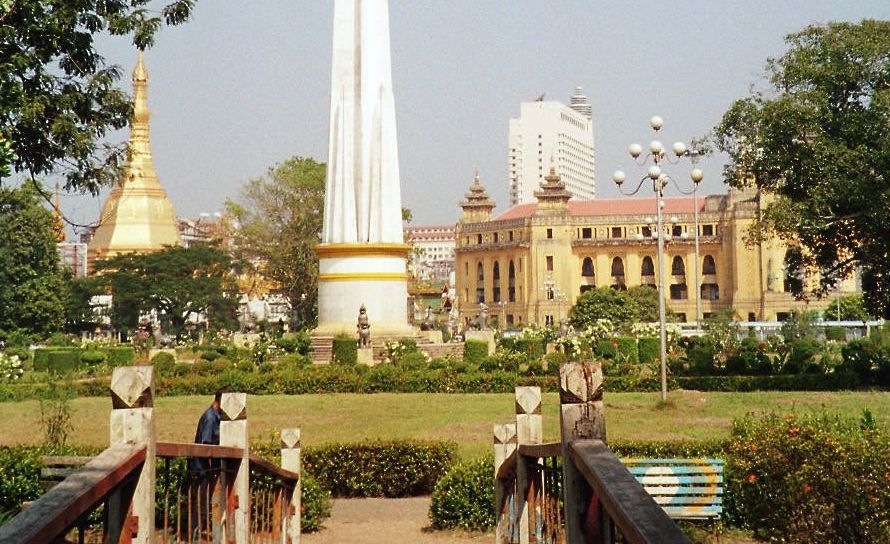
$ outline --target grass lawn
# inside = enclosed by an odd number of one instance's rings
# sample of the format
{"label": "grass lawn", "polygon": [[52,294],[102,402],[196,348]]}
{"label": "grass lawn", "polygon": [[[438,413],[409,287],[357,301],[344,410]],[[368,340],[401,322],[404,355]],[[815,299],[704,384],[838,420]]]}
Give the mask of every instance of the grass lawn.
{"label": "grass lawn", "polygon": [[[304,447],[328,443],[407,438],[452,440],[458,443],[461,457],[468,457],[486,454],[492,449],[492,424],[510,422],[513,418],[514,402],[511,394],[337,394],[333,395],[251,396],[248,400],[248,417],[252,441],[268,441],[275,430],[285,427],[301,427]],[[728,437],[732,419],[751,413],[802,413],[823,411],[858,418],[867,407],[882,426],[890,426],[890,393],[875,392],[705,393],[694,391],[670,392],[668,405],[660,408],[657,393],[607,393],[605,398],[607,435],[610,440],[694,440]],[[209,397],[161,397],[155,403],[158,440],[189,442],[193,439],[197,420],[213,398]],[[0,403],[0,445],[35,444],[42,441],[39,401],[27,401],[16,403]],[[93,446],[105,446],[108,441],[108,415],[111,408],[110,398],[81,398],[71,401],[74,431],[68,442]],[[558,396],[554,393],[544,395],[543,406],[545,442],[558,440]]]}

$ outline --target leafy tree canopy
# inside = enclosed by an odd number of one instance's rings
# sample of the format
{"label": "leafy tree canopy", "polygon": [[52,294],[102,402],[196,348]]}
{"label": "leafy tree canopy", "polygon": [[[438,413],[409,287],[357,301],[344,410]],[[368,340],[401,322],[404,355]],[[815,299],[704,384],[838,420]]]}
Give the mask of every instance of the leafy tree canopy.
{"label": "leafy tree canopy", "polygon": [[652,322],[658,320],[658,290],[643,286],[635,286],[624,292],[606,287],[600,287],[587,291],[578,298],[575,305],[570,309],[569,316],[574,326],[581,329],[593,324],[596,320],[606,318],[623,327],[639,322]]}
{"label": "leafy tree canopy", "polygon": [[801,264],[821,271],[821,292],[828,290],[858,266],[862,269],[866,303],[874,315],[890,316],[890,121],[890,21],[865,20],[858,24],[839,23],[811,26],[787,37],[788,52],[767,62],[768,89],[733,103],[715,130],[716,144],[732,158],[725,174],[732,186],[741,187],[753,183],[778,197],[767,208],[757,230],[762,235],[774,234],[801,245],[794,267]]}
{"label": "leafy tree canopy", "polygon": [[204,313],[213,328],[231,327],[236,306],[235,290],[230,274],[232,263],[228,253],[212,245],[198,244],[187,248],[180,246],[170,247],[158,252],[146,254],[125,254],[95,263],[101,288],[113,295],[112,322],[115,327],[122,330],[132,330],[137,327],[140,316],[154,309],[162,312],[169,321],[170,331],[178,337],[183,333],[189,314],[194,313]]}
{"label": "leafy tree canopy", "polygon": [[67,293],[66,275],[61,267],[53,232],[53,217],[51,212],[41,205],[38,189],[30,185],[14,189],[0,187],[0,336],[16,333],[38,338],[43,338],[61,330],[64,323],[64,310]]}
{"label": "leafy tree canopy", "polygon": [[266,176],[251,180],[244,185],[238,202],[228,201],[227,206],[238,256],[258,274],[274,281],[291,302],[294,314],[301,327],[311,326],[317,318],[317,291],[318,261],[314,247],[319,243],[323,220],[325,177],[325,165],[310,158],[294,157],[269,169]]}
{"label": "leafy tree canopy", "polygon": [[144,49],[153,46],[155,35],[164,23],[172,25],[184,22],[190,14],[195,0],[174,0],[157,12],[150,0],[109,1],[101,0],[0,0],[0,178],[14,171],[33,179],[40,175],[56,174],[64,176],[66,189],[90,191],[95,195],[101,186],[114,180],[126,146],[111,146],[101,141],[108,131],[123,128],[128,122],[132,109],[130,99],[116,86],[121,74],[119,67],[107,64],[94,46],[94,37],[101,32],[130,37],[137,48]]}

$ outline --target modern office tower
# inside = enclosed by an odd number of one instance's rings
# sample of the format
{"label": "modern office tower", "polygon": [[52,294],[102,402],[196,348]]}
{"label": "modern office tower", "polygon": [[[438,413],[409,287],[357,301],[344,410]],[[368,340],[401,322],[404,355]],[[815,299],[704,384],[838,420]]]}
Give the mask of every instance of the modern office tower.
{"label": "modern office tower", "polygon": [[594,142],[591,115],[591,107],[581,88],[577,86],[568,106],[560,102],[543,100],[543,96],[534,102],[521,103],[520,117],[511,119],[509,125],[509,196],[511,205],[535,202],[534,192],[538,190],[543,179],[553,165],[573,198],[585,200],[595,198]]}

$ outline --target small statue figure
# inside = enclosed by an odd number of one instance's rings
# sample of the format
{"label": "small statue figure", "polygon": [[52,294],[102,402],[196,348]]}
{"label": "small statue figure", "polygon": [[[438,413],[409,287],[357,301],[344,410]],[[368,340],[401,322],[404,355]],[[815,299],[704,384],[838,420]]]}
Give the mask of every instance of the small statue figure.
{"label": "small statue figure", "polygon": [[487,330],[488,314],[488,306],[484,303],[480,303],[480,312],[476,318],[476,319],[469,323],[472,330],[483,331]]}
{"label": "small statue figure", "polygon": [[370,325],[364,304],[362,304],[360,308],[357,323],[358,345],[360,347],[371,347],[370,332]]}
{"label": "small statue figure", "polygon": [[436,325],[435,320],[432,315],[432,309],[428,306],[425,312],[425,318],[420,327],[422,331],[430,331],[436,329]]}
{"label": "small statue figure", "polygon": [[567,318],[563,317],[560,320],[558,331],[558,336],[561,338],[565,338],[569,336],[569,327]]}

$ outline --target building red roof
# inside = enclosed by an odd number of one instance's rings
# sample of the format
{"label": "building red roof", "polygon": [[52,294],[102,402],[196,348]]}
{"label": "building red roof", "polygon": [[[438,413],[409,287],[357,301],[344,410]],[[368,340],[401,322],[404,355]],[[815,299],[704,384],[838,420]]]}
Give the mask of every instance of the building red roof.
{"label": "building red roof", "polygon": [[[570,215],[574,217],[589,216],[648,215],[654,216],[656,212],[656,198],[619,198],[615,199],[571,200],[567,202]],[[664,204],[663,214],[685,214],[694,212],[694,197],[674,197],[672,198],[664,198]],[[496,221],[526,218],[532,216],[537,209],[537,203],[528,203],[514,206],[495,218]],[[700,212],[704,210],[705,196],[701,194],[698,198],[698,206]]]}

